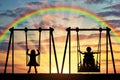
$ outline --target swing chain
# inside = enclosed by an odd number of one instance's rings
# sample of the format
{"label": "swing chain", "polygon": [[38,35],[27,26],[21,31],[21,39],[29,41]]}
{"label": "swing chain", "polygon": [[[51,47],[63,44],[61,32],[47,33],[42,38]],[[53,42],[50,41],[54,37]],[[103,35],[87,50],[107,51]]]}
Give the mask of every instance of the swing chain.
{"label": "swing chain", "polygon": [[98,48],[98,52],[100,52],[99,57],[99,63],[98,60],[98,55],[97,53],[96,65],[99,65],[100,68],[100,60],[101,48],[101,36],[102,28],[100,26],[99,31],[100,32],[99,37]]}
{"label": "swing chain", "polygon": [[82,62],[81,61],[81,54],[78,53],[78,50],[80,50],[80,44],[79,39],[79,35],[78,31],[79,33],[79,28],[77,26],[76,30],[77,34],[77,61],[78,65],[77,63],[78,67],[77,67],[79,70],[79,66],[80,66]]}

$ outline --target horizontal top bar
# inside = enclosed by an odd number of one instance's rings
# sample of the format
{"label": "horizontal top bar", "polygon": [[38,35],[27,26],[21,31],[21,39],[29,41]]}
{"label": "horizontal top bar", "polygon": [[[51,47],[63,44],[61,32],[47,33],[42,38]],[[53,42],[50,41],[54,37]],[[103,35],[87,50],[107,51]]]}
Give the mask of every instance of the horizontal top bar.
{"label": "horizontal top bar", "polygon": [[[29,31],[39,31],[39,29],[27,29]],[[14,29],[12,30],[19,31],[24,31],[25,29]],[[42,29],[40,30],[48,31],[51,29]]]}
{"label": "horizontal top bar", "polygon": [[54,29],[50,27],[49,29],[44,29],[40,28],[36,29],[29,29],[25,27],[24,29],[18,29],[10,28],[9,31],[26,31],[24,32],[31,31],[54,31]]}
{"label": "horizontal top bar", "polygon": [[74,28],[74,29],[69,27],[69,28],[66,29],[66,31],[111,31],[111,29],[110,28],[102,29],[103,28],[95,29],[86,29]]}
{"label": "horizontal top bar", "polygon": [[[79,29],[79,31],[90,31],[88,30],[95,31],[99,31],[99,29]],[[75,30],[76,32],[76,29],[71,29],[69,30],[74,31]],[[108,30],[106,29],[101,29],[104,30]]]}
{"label": "horizontal top bar", "polygon": [[[79,29],[79,31],[89,31],[87,30],[95,31],[99,31],[99,29]],[[29,31],[39,31],[39,29],[27,29]],[[19,31],[24,31],[25,29],[14,29],[12,30]],[[44,31],[49,31],[51,29],[40,29]],[[76,31],[76,29],[69,29],[72,31]],[[106,29],[101,29],[104,30],[108,30]]]}
{"label": "horizontal top bar", "polygon": [[[103,28],[95,29],[82,29],[78,28],[78,27],[73,29],[73,28],[70,27],[65,30],[67,31],[111,31],[111,29],[110,28],[102,29]],[[31,31],[54,31],[54,29],[50,27],[49,29],[44,29],[40,28],[36,29],[30,29],[26,28],[22,29],[17,29],[11,28],[8,30],[12,31],[14,30],[15,31],[26,31],[24,32]]]}

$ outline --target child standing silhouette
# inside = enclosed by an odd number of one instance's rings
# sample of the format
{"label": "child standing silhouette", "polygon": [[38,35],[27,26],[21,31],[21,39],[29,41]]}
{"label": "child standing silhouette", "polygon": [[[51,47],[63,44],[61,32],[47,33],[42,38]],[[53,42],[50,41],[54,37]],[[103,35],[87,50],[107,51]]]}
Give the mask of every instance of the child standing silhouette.
{"label": "child standing silhouette", "polygon": [[28,74],[29,73],[30,73],[32,65],[33,67],[34,65],[35,73],[37,73],[37,68],[35,67],[40,65],[36,62],[36,55],[37,57],[40,53],[39,50],[37,50],[38,54],[36,54],[35,50],[31,50],[31,53],[30,54],[28,53],[29,49],[27,49],[27,53],[26,54],[30,56],[30,60],[28,64],[26,65],[29,66]]}

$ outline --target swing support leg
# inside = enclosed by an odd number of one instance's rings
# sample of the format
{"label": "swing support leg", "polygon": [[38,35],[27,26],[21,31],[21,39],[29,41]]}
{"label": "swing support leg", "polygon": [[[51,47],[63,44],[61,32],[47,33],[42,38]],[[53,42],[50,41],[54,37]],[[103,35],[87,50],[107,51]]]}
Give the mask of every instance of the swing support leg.
{"label": "swing support leg", "polygon": [[51,32],[50,30],[49,37],[49,54],[50,52],[49,57],[49,72],[51,75]]}
{"label": "swing support leg", "polygon": [[12,40],[12,73],[14,73],[14,33],[13,31]]}
{"label": "swing support leg", "polygon": [[57,73],[59,73],[58,63],[57,58],[55,47],[55,45],[53,35],[51,31],[51,35],[53,44],[54,53],[56,64],[57,69]]}
{"label": "swing support leg", "polygon": [[64,64],[66,55],[67,47],[68,42],[67,44],[69,35],[67,32],[67,35],[65,47],[63,58],[62,64],[61,73],[63,73]]}
{"label": "swing support leg", "polygon": [[8,62],[8,60],[10,49],[11,42],[13,33],[13,29],[11,27],[10,32],[11,30],[10,38],[8,46],[7,54],[6,59],[4,72],[5,74],[6,72]]}
{"label": "swing support leg", "polygon": [[106,74],[108,74],[108,43],[109,41],[110,50],[112,58],[113,65],[114,73],[115,74],[116,74],[116,70],[114,58],[112,47],[112,45],[110,35],[110,30],[112,29],[107,28],[106,43]]}
{"label": "swing support leg", "polygon": [[111,38],[110,37],[110,33],[108,31],[108,35],[110,47],[112,59],[113,64],[114,74],[116,74],[116,70],[114,58],[112,47]]}

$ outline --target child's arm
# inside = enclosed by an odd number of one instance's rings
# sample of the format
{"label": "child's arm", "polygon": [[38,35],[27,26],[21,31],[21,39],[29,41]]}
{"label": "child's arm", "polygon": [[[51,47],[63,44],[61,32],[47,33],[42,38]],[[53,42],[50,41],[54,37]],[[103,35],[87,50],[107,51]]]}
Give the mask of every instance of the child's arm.
{"label": "child's arm", "polygon": [[31,54],[28,53],[29,49],[27,49],[26,54],[29,55]]}
{"label": "child's arm", "polygon": [[38,54],[36,54],[37,57],[40,53],[39,49],[38,51],[37,49]]}
{"label": "child's arm", "polygon": [[100,54],[100,52],[93,52],[93,54]]}
{"label": "child's arm", "polygon": [[83,53],[82,53],[79,49],[78,52],[80,52],[81,54],[85,54]]}

